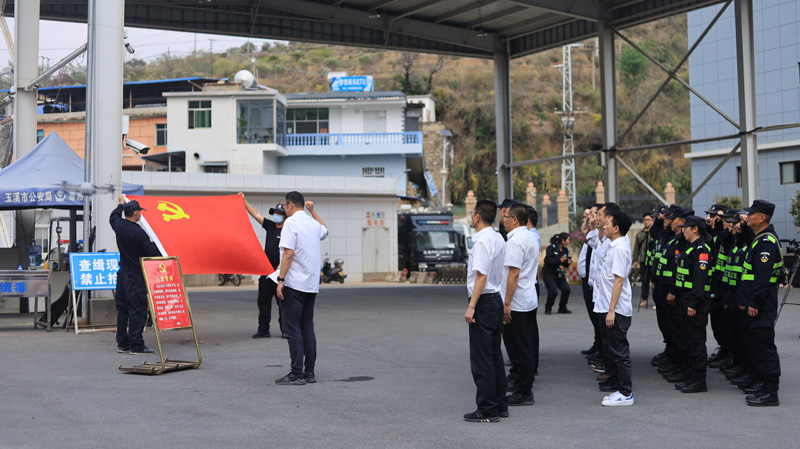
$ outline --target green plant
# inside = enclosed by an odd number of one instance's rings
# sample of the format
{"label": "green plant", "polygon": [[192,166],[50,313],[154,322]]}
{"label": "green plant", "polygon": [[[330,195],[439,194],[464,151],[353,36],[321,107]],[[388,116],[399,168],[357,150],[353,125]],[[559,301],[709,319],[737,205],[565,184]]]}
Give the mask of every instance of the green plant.
{"label": "green plant", "polygon": [[790,213],[794,219],[794,225],[796,228],[800,228],[800,191],[797,191],[794,197],[791,201]]}
{"label": "green plant", "polygon": [[743,206],[741,197],[736,195],[732,196],[715,195],[713,200],[714,204],[721,204],[734,209],[741,210]]}

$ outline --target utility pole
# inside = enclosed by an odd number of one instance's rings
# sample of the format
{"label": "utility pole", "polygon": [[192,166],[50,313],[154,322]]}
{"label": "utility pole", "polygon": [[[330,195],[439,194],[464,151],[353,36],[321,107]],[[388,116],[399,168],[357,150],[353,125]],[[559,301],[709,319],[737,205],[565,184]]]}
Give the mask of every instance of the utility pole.
{"label": "utility pole", "polygon": [[577,209],[575,181],[575,163],[574,158],[569,156],[574,156],[574,131],[575,117],[573,107],[572,72],[571,67],[571,48],[582,46],[582,44],[579,43],[562,46],[562,63],[554,65],[562,72],[562,120],[561,124],[562,132],[562,155],[565,158],[562,160],[561,181],[561,187],[566,193],[568,200],[568,205],[569,215],[574,217]]}

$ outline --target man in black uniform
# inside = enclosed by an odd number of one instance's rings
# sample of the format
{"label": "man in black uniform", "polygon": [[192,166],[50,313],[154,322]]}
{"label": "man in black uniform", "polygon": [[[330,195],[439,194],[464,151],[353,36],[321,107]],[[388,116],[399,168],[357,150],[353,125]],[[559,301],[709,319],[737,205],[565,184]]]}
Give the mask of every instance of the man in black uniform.
{"label": "man in black uniform", "polygon": [[706,344],[706,329],[710,305],[708,295],[708,283],[709,273],[712,269],[708,246],[705,240],[705,223],[702,217],[689,216],[681,226],[688,247],[679,255],[676,270],[677,303],[681,314],[681,327],[685,344],[689,373],[689,378],[685,382],[676,384],[675,388],[684,393],[695,393],[707,391],[706,378],[707,351]]}
{"label": "man in black uniform", "polygon": [[[141,267],[140,258],[161,256],[160,252],[144,230],[137,224],[141,217],[141,207],[137,201],[125,202],[124,195],[118,196],[119,204],[111,213],[109,222],[116,235],[116,241],[120,254],[120,268],[118,272],[115,300],[117,313],[117,330],[116,339],[119,353],[129,352],[134,355],[149,354],[155,352],[146,347],[142,335],[147,320],[148,310],[146,287]],[[121,217],[124,211],[125,218]]]}
{"label": "man in black uniform", "polygon": [[747,224],[755,234],[753,242],[748,246],[743,266],[740,293],[746,305],[750,328],[750,338],[756,379],[763,384],[759,392],[745,398],[749,406],[779,406],[778,392],[780,373],[780,362],[775,342],[774,324],[777,318],[778,298],[777,299],[778,282],[783,265],[779,243],[774,227],[770,223],[775,208],[774,204],[764,200],[755,200],[751,206],[744,211],[748,212]]}
{"label": "man in black uniform", "polygon": [[665,349],[651,359],[651,364],[658,367],[663,371],[668,371],[674,369],[672,358],[675,351],[675,344],[672,337],[667,316],[668,310],[666,299],[669,289],[670,276],[663,277],[662,273],[667,264],[667,257],[665,253],[668,244],[674,236],[671,226],[673,213],[682,208],[677,205],[673,204],[667,207],[659,208],[659,212],[650,230],[650,237],[653,244],[652,256],[653,256],[650,275],[653,285],[653,300],[656,307],[656,313],[657,323],[665,344]]}
{"label": "man in black uniform", "polygon": [[[269,210],[270,219],[266,218],[255,209],[246,199],[244,193],[238,192],[244,201],[245,206],[248,212],[265,230],[266,234],[264,250],[272,267],[276,269],[280,262],[280,252],[279,247],[281,232],[286,216],[282,203]],[[272,299],[275,298],[279,313],[278,321],[283,335],[280,304],[276,294],[277,284],[266,276],[260,276],[257,302],[259,311],[258,322],[258,330],[251,338],[269,338],[272,307]]]}
{"label": "man in black uniform", "polygon": [[709,359],[709,363],[714,363],[719,360],[730,357],[730,338],[725,332],[724,319],[725,305],[723,300],[726,288],[722,281],[727,261],[727,255],[734,240],[731,232],[726,229],[724,215],[728,209],[726,205],[714,204],[706,213],[706,228],[712,240],[707,243],[711,249],[711,253],[715,261],[714,267],[711,271],[710,290],[711,307],[709,316],[714,337],[718,344],[713,354]]}

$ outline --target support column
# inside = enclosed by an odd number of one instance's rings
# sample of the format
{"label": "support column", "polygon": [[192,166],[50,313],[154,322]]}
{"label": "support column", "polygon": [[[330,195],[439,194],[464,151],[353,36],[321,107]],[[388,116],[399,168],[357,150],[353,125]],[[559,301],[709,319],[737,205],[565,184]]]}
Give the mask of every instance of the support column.
{"label": "support column", "polygon": [[[13,136],[13,149],[16,161],[36,145],[37,119],[37,91],[35,87],[26,92],[25,87],[38,76],[39,19],[40,13],[40,0],[30,0],[28,1],[15,1],[14,6],[15,25],[14,30],[14,79]],[[28,268],[27,246],[31,244],[35,230],[35,210],[22,210],[15,213],[15,241],[22,267]],[[20,312],[28,312],[28,300],[20,302]]]}
{"label": "support column", "polygon": [[757,143],[757,135],[754,133],[744,134],[756,128],[756,100],[754,54],[753,17],[753,0],[734,0],[735,15],[739,106],[739,118],[741,151],[742,183],[743,187],[742,196],[743,204],[749,206],[753,200],[758,199],[759,191]]}
{"label": "support column", "polygon": [[496,143],[498,174],[498,202],[506,198],[513,198],[513,169],[509,166],[503,166],[512,163],[511,130],[510,87],[509,63],[510,59],[508,53],[497,52],[494,56],[494,76],[496,128]]}
{"label": "support column", "polygon": [[[614,35],[613,29],[600,23],[599,30],[599,47],[600,69],[601,101],[602,129],[603,148],[611,148],[615,146],[617,137],[616,124],[616,109],[615,105],[616,99]],[[615,161],[616,151],[609,151],[602,156],[605,163],[605,181],[608,202],[618,202],[618,182],[616,160]]]}
{"label": "support column", "polygon": [[96,228],[96,237],[95,249],[117,250],[114,232],[109,226],[107,217],[118,204],[117,196],[121,191],[122,122],[123,92],[122,88],[123,76],[124,4],[124,0],[95,0],[95,18],[93,54],[89,54],[89,66],[95,69],[92,79],[93,83],[91,122],[87,123],[92,130],[94,138],[92,152],[94,163],[94,183],[99,186],[116,185],[117,191],[113,196],[106,193],[96,193],[92,199],[93,218],[92,223]]}

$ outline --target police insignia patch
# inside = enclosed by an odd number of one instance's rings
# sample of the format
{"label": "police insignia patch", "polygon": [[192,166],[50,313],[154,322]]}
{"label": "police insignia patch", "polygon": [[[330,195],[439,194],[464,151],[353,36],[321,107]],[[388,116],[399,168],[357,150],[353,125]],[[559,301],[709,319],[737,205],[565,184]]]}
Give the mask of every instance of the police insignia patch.
{"label": "police insignia patch", "polygon": [[700,261],[699,264],[699,268],[704,271],[705,270],[707,269],[707,262],[703,261]]}
{"label": "police insignia patch", "polygon": [[760,256],[760,259],[762,263],[764,263],[768,262],[769,258],[769,253],[766,252],[762,252]]}

